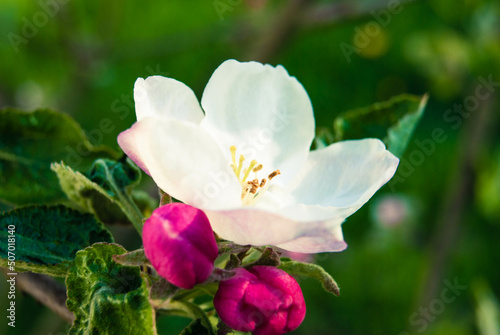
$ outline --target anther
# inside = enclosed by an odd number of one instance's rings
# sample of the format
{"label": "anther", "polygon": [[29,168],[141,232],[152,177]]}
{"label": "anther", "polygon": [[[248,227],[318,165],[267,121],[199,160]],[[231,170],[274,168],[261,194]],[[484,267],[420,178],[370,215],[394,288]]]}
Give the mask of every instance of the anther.
{"label": "anther", "polygon": [[[239,164],[236,163],[236,154],[237,148],[233,144],[230,148],[232,162],[231,166],[240,183],[242,188],[241,197],[242,204],[246,206],[253,205],[261,198],[268,188],[272,179],[281,173],[280,170],[276,170],[269,174],[267,179],[265,178],[259,180],[258,175],[259,171],[263,170],[263,164],[258,164],[256,160],[252,160],[246,168],[243,165],[245,158],[243,155],[239,155]],[[255,179],[247,181],[251,172],[255,173]]]}
{"label": "anther", "polygon": [[271,180],[278,175],[281,174],[280,170],[276,170],[273,172],[268,176],[269,180]]}
{"label": "anther", "polygon": [[255,179],[251,181],[247,181],[247,184],[252,186],[253,187],[259,187],[259,184],[257,179]]}
{"label": "anther", "polygon": [[261,182],[259,186],[260,188],[261,186],[261,188],[265,186],[267,180],[264,178],[261,180]]}
{"label": "anther", "polygon": [[264,165],[260,164],[256,166],[253,170],[254,174],[255,173],[259,171],[262,170],[263,166]]}

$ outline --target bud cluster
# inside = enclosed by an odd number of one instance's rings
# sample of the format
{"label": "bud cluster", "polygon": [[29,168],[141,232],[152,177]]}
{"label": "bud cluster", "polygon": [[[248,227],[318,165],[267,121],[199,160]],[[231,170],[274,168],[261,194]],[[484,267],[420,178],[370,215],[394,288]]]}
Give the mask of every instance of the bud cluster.
{"label": "bud cluster", "polygon": [[172,203],[160,207],[153,212],[150,218],[145,221],[143,229],[143,239],[145,255],[159,275],[180,288],[189,289],[210,279],[220,281],[218,290],[214,298],[214,306],[222,322],[233,329],[258,335],[283,334],[297,328],[304,319],[306,310],[304,299],[300,287],[295,279],[284,271],[270,265],[249,265],[232,269],[231,275],[222,277],[216,275],[221,269],[214,269],[214,263],[219,253],[216,240],[208,219],[203,211],[181,203]]}

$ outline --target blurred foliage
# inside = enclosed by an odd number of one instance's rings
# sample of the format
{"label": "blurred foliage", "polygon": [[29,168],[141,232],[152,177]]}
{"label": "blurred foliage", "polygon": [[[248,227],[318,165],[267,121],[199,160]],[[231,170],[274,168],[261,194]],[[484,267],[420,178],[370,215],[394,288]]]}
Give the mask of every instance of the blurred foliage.
{"label": "blurred foliage", "polygon": [[[15,244],[15,267],[16,271],[30,271],[58,277],[65,277],[68,273],[76,253],[80,250],[98,242],[113,242],[113,238],[105,227],[91,215],[78,212],[62,205],[48,206],[31,205],[18,208],[0,213],[0,224],[2,240],[7,241],[9,236],[7,232],[10,225],[14,226]],[[6,262],[7,256],[12,254],[6,243],[0,247],[0,265],[11,269],[11,263]]]}
{"label": "blurred foliage", "polygon": [[[475,95],[480,77],[500,81],[500,2],[493,0],[416,0],[402,5],[401,11],[388,17],[381,16],[382,7],[351,19],[328,23],[310,22],[294,30],[283,49],[273,55],[269,63],[282,65],[305,86],[314,107],[317,126],[329,130],[342,111],[354,109],[404,93],[419,95],[428,93],[430,98],[425,114],[402,159],[395,181],[377,193],[374,198],[344,224],[344,234],[350,248],[340,254],[318,254],[315,259],[331,273],[341,288],[341,297],[328,296],[314,280],[300,279],[308,310],[305,322],[294,334],[483,334],[486,324],[499,309],[489,301],[497,301],[500,294],[500,254],[497,250],[499,226],[499,117],[498,92],[494,91],[489,99],[479,99],[479,108],[492,108],[487,140],[474,150],[478,157],[471,169],[474,192],[464,208],[456,208],[462,213],[459,232],[443,270],[444,278],[438,284],[437,300],[445,288],[444,279],[466,285],[465,291],[439,313],[432,314],[421,333],[422,322],[414,324],[420,316],[421,300],[431,264],[440,245],[433,242],[444,219],[439,215],[453,186],[460,184],[461,158],[468,143],[474,143],[466,131],[478,113],[462,114],[453,109],[456,104],[464,104]],[[235,4],[220,16],[211,0],[133,2],[86,0],[73,0],[50,8],[44,5],[55,1],[3,0],[0,4],[0,108],[8,106],[27,109],[52,108],[72,115],[85,130],[92,146],[107,145],[117,148],[116,135],[134,122],[133,85],[136,78],[157,74],[173,77],[191,86],[199,98],[214,68],[228,58],[246,60],[261,37],[272,33],[275,22],[288,2],[283,0],[224,1]],[[69,328],[50,311],[18,292],[17,303],[17,327],[13,330],[2,321],[0,329],[1,334],[64,334]],[[177,334],[190,323],[187,319],[158,317],[158,334]],[[379,1],[359,1],[359,6],[343,6],[347,9],[376,6]],[[340,47],[343,42],[357,49],[348,59]],[[369,33],[377,16],[381,21],[380,32],[370,37]],[[144,177],[144,186],[155,196],[156,188]],[[314,6],[329,6],[332,1],[312,1]],[[0,308],[6,308],[6,293],[0,296]],[[433,140],[437,128],[444,132],[439,141]],[[7,292],[7,285],[0,281],[1,292]],[[444,115],[459,118],[451,124]],[[479,277],[481,288],[473,288]],[[368,43],[359,43],[366,34]]]}
{"label": "blurred foliage", "polygon": [[31,203],[42,203],[59,201],[65,197],[60,189],[52,187],[57,179],[50,169],[50,163],[64,159],[69,165],[85,169],[89,167],[96,158],[117,155],[112,150],[103,146],[93,146],[79,125],[66,115],[52,111],[40,109],[30,113],[15,109],[8,108],[0,110],[1,123],[0,128],[0,167],[2,187],[0,191],[0,200],[9,203],[20,205]]}

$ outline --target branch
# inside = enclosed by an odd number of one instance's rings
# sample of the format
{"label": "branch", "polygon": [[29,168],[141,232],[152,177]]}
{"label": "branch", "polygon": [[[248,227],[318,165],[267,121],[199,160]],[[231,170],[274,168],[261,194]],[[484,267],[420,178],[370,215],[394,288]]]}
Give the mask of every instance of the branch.
{"label": "branch", "polygon": [[298,27],[300,22],[300,17],[304,10],[311,2],[311,0],[290,0],[282,11],[282,14],[277,16],[277,17],[261,34],[260,38],[257,38],[257,43],[254,49],[249,54],[248,59],[264,63],[269,62],[285,45]]}
{"label": "branch", "polygon": [[[379,11],[388,8],[390,1],[386,0],[366,3],[348,1],[338,2],[328,4],[312,5],[312,0],[290,0],[277,16],[267,28],[257,38],[257,42],[254,48],[246,58],[264,63],[271,61],[284,47],[290,40],[296,31],[300,29],[334,25],[347,20],[367,16],[373,11]],[[400,9],[414,0],[400,0],[399,7]]]}
{"label": "branch", "polygon": [[15,276],[16,280],[16,284],[19,289],[31,295],[41,303],[51,309],[63,319],[70,323],[74,321],[75,317],[68,309],[66,306],[66,300],[67,298],[65,286],[51,277],[45,275],[27,272],[23,273],[19,273]]}
{"label": "branch", "polygon": [[[377,12],[388,8],[391,1],[384,0],[380,1],[360,2],[344,1],[318,5],[306,12],[302,20],[302,24],[307,27],[308,26],[312,27],[317,26],[333,25],[345,21],[367,16],[373,11]],[[400,0],[398,6],[402,8],[414,0]]]}

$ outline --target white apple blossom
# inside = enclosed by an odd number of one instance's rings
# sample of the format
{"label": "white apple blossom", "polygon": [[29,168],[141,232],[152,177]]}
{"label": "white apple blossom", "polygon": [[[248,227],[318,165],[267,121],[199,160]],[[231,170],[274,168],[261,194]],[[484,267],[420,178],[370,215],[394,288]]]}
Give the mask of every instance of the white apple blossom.
{"label": "white apple blossom", "polygon": [[137,79],[134,89],[137,122],[117,137],[119,144],[126,154],[151,176],[158,186],[174,198],[205,211],[215,232],[222,238],[244,245],[274,245],[287,250],[305,253],[340,251],[345,249],[341,226],[345,219],[356,211],[383,185],[394,175],[399,160],[387,150],[379,139],[370,139],[339,142],[318,150],[309,151],[316,131],[311,103],[303,86],[281,66],[274,67],[254,62],[242,63],[228,59],[215,71],[205,88],[200,105],[193,91],[182,83],[173,79],[157,76]]}

